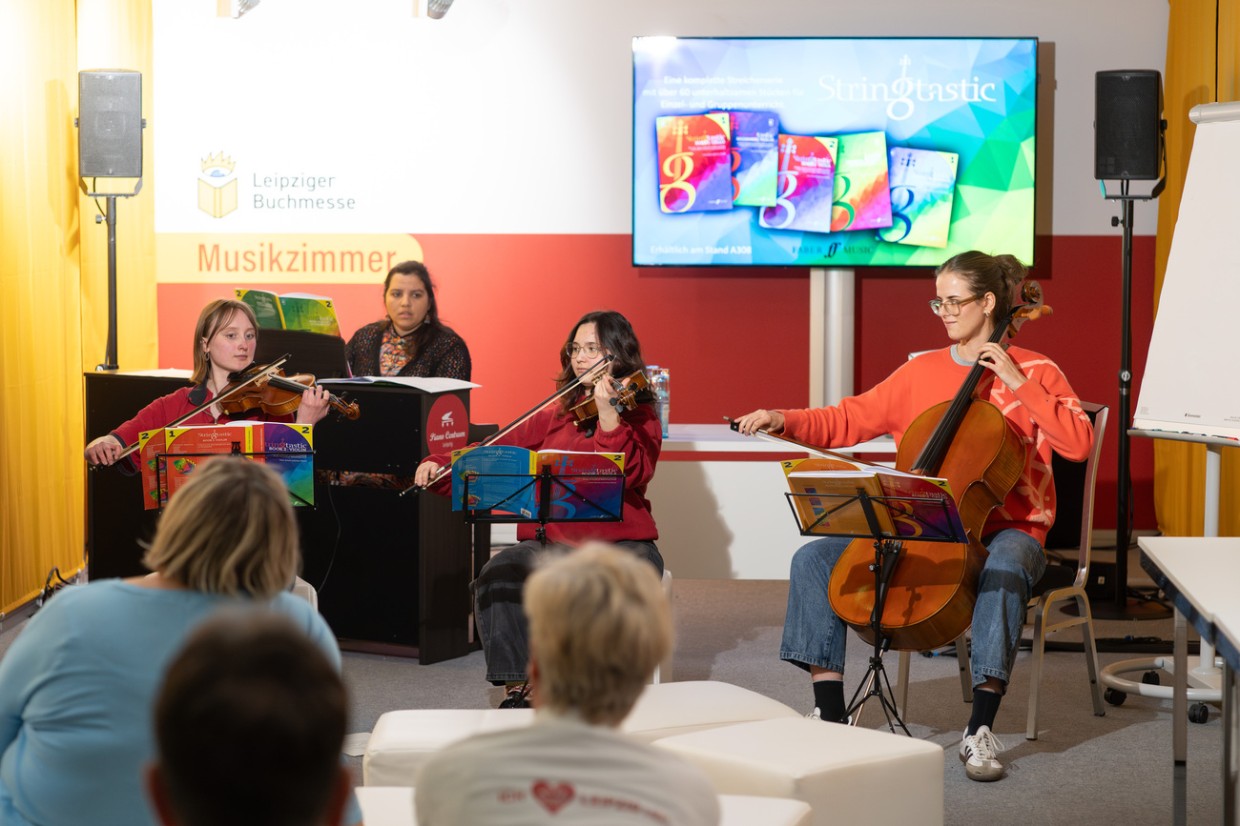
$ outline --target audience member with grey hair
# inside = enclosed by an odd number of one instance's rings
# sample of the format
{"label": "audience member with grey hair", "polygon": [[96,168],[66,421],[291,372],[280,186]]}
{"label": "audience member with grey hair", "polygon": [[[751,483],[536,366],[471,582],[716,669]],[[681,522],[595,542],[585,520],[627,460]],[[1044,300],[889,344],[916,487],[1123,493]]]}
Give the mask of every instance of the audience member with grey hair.
{"label": "audience member with grey hair", "polygon": [[569,554],[548,559],[526,582],[523,601],[530,628],[529,676],[536,715],[532,726],[479,735],[449,746],[427,760],[417,780],[416,807],[420,826],[515,824],[638,824],[663,823],[693,826],[718,823],[719,801],[704,773],[671,753],[630,738],[617,731],[671,645],[670,609],[653,566],[629,552],[601,544],[589,544]]}

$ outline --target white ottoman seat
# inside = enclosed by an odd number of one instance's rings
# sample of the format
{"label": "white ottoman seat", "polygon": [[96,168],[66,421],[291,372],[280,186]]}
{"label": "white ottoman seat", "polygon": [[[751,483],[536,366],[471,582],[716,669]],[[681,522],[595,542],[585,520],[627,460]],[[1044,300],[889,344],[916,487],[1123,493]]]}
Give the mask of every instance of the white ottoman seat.
{"label": "white ottoman seat", "polygon": [[528,725],[533,719],[533,709],[501,709],[467,710],[426,709],[390,711],[380,716],[370,737],[363,760],[363,781],[366,786],[414,786],[420,764],[430,755],[450,744],[475,734]]}
{"label": "white ottoman seat", "polygon": [[825,723],[816,720],[780,718],[721,727],[658,739],[656,745],[669,749],[706,771],[719,794],[753,795],[794,798],[807,802],[813,811],[813,823],[863,823],[869,826],[918,824],[923,826],[943,823],[943,789],[944,751],[939,745],[887,732]]}
{"label": "white ottoman seat", "polygon": [[[435,710],[393,710],[380,716],[370,737],[363,761],[364,784],[368,786],[413,786],[422,761],[445,746],[474,734],[527,725],[534,719],[531,709]],[[689,681],[648,685],[620,730],[647,743],[671,735],[684,734],[724,725],[777,718],[800,718],[798,712],[786,705],[744,688],[716,681]]]}

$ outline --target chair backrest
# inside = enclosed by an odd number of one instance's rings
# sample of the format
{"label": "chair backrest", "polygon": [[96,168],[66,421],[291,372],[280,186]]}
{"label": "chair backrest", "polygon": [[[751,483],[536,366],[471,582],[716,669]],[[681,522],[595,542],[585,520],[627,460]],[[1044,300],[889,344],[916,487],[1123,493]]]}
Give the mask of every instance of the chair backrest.
{"label": "chair backrest", "polygon": [[1047,550],[1074,548],[1078,549],[1075,585],[1081,588],[1087,580],[1091,554],[1095,487],[1099,460],[1109,412],[1108,406],[1081,401],[1082,407],[1093,423],[1094,439],[1088,456],[1084,462],[1073,462],[1055,454],[1052,463],[1058,505],[1056,523],[1048,535],[1046,545]]}

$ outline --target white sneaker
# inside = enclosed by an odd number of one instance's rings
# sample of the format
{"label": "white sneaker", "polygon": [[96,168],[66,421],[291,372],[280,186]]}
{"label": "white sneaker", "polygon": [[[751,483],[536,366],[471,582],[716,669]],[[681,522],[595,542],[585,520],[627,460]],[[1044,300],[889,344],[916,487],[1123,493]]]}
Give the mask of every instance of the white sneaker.
{"label": "white sneaker", "polygon": [[959,752],[960,758],[964,762],[967,776],[972,780],[986,782],[998,780],[1002,777],[1004,770],[996,755],[1005,748],[987,726],[981,726],[973,736],[963,736]]}
{"label": "white sneaker", "polygon": [[814,707],[810,713],[806,715],[807,718],[813,720],[822,720],[820,709],[818,707]]}

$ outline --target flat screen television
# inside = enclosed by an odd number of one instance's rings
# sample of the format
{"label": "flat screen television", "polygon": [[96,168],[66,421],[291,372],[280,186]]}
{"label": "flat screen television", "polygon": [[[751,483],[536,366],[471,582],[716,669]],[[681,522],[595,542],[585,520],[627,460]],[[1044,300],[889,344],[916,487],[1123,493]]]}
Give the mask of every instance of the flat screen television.
{"label": "flat screen television", "polygon": [[1011,254],[1033,264],[1037,38],[711,38],[658,36],[633,39],[633,264],[640,266],[933,266],[966,249]]}

